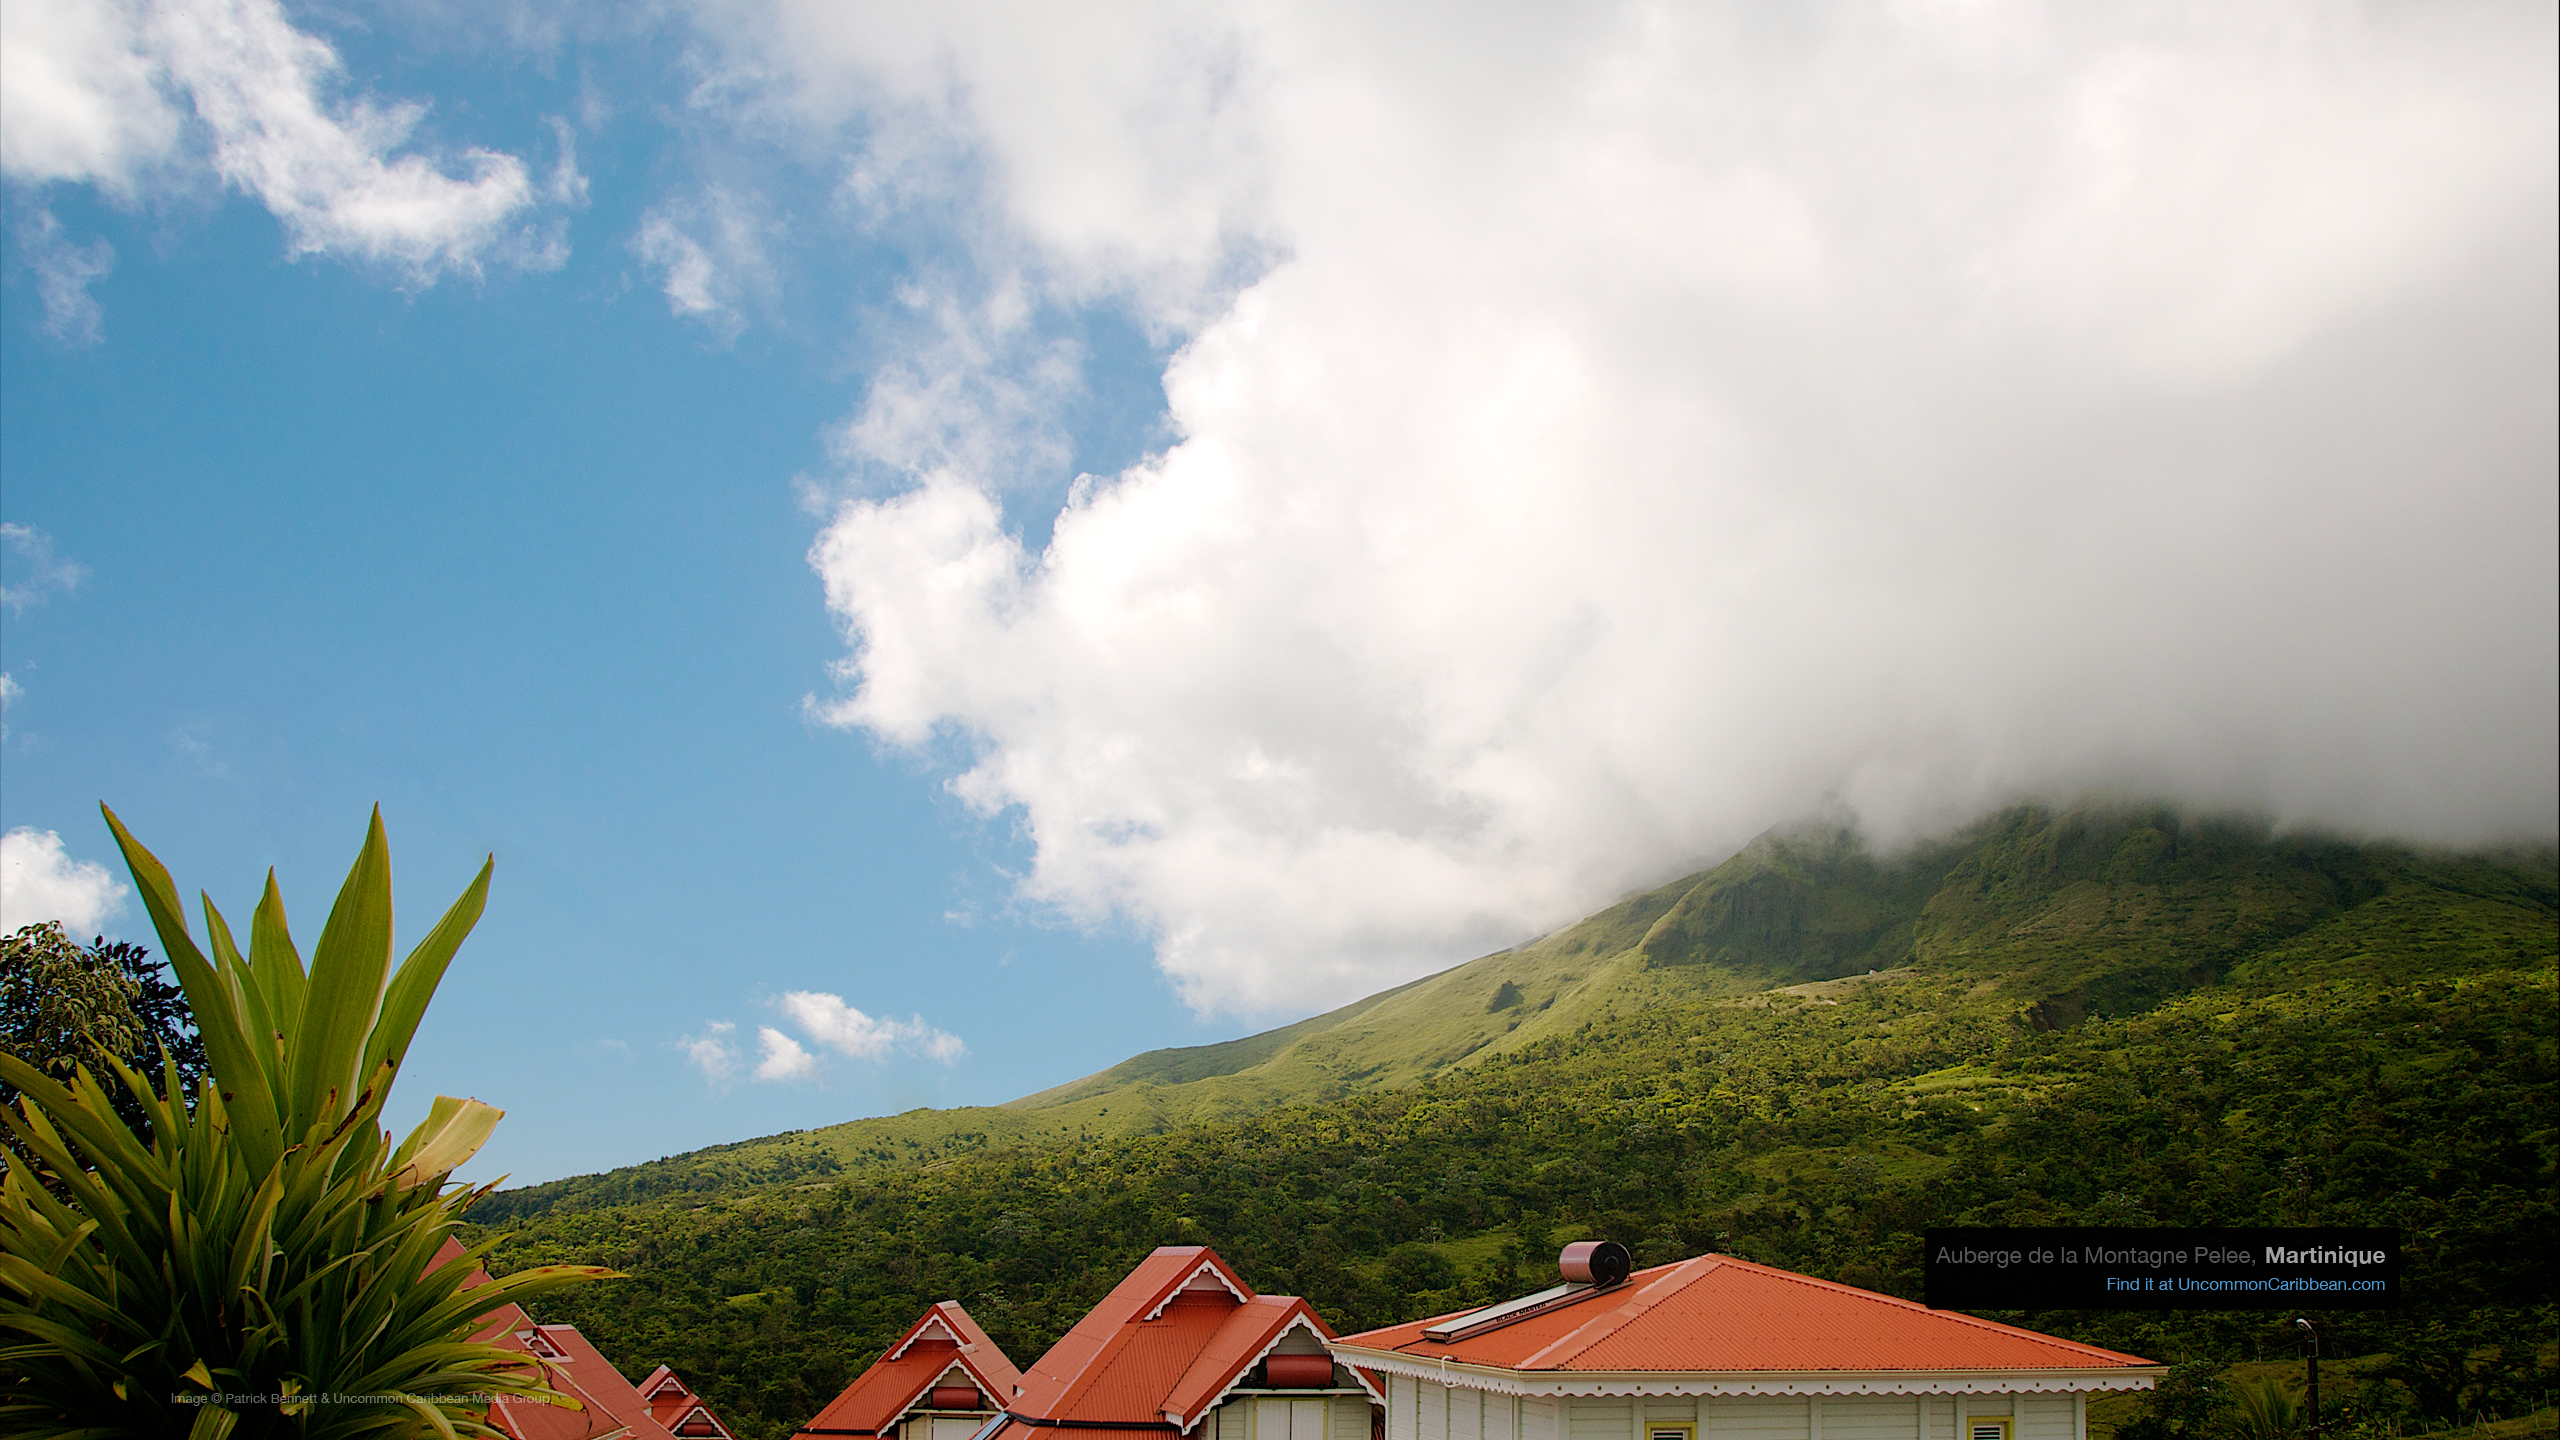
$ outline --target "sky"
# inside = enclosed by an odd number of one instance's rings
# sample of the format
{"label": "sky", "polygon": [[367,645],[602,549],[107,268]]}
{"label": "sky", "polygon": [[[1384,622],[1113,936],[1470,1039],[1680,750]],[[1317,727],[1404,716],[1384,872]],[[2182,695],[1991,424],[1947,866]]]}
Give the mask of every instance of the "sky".
{"label": "sky", "polygon": [[1331,5],[900,6],[712,0],[638,6],[17,0],[0,12],[0,919],[149,940],[96,809],[100,801],[237,921],[270,867],[311,937],[377,803],[393,840],[404,945],[495,855],[492,902],[420,1031],[399,1104],[472,1093],[510,1112],[469,1176],[537,1180],[910,1106],[1001,1102],[1154,1047],[1235,1037],[1521,941],[1809,815],[1852,820],[1885,847],[2026,796],[2133,794],[2438,845],[2549,838],[2560,825],[2560,74],[2544,3]]}

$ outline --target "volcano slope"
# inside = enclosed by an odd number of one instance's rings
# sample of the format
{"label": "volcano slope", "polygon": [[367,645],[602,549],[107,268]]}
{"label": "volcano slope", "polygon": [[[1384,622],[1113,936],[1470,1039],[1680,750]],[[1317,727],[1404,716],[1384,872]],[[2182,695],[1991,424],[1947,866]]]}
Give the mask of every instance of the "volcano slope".
{"label": "volcano slope", "polygon": [[[1261,1037],[1151,1054],[1012,1105],[856,1122],[492,1196],[474,1218],[508,1233],[502,1266],[578,1259],[630,1274],[556,1304],[623,1367],[675,1364],[748,1436],[783,1435],[813,1412],[933,1299],[958,1298],[1017,1356],[1037,1354],[1153,1245],[1209,1242],[1266,1290],[1302,1293],[1348,1330],[1532,1289],[1563,1238],[1615,1236],[1647,1263],[1713,1249],[1917,1298],[1921,1231],[1931,1224],[2323,1223],[2397,1225],[2408,1243],[2413,1303],[2397,1312],[2332,1316],[2333,1353],[2361,1356],[2330,1392],[2358,1424],[2402,1428],[2530,1409],[2553,1382],[2554,1075],[2560,869],[2551,846],[2457,855],[2307,836],[2152,806],[2021,807],[1889,857],[1834,829],[1774,831],[1716,868],[1634,896],[1558,933]],[[2157,1396],[2107,1418],[2147,1440],[2217,1428],[2226,1417],[2213,1375],[2284,1351],[2283,1316],[2201,1312],[2036,1315],[2028,1324],[2180,1364]]]}

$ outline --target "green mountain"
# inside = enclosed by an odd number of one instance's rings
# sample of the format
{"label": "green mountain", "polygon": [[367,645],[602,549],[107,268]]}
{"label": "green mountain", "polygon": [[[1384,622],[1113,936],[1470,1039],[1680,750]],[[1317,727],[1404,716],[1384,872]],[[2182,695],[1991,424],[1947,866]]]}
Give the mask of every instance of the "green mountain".
{"label": "green mountain", "polygon": [[[2558,1225],[2560,861],[2551,847],[2462,855],[2273,832],[2264,825],[2124,806],[2013,810],[1901,853],[1878,854],[1836,828],[1772,832],[1714,869],[1632,897],[1560,932],[1283,1029],[1223,1045],[1159,1051],[1013,1105],[854,1122],[489,1197],[474,1218],[510,1231],[500,1266],[582,1259],[630,1274],[557,1304],[628,1371],[674,1363],[752,1440],[798,1425],[933,1299],[961,1298],[1017,1360],[1036,1355],[1153,1245],[1212,1242],[1266,1289],[1303,1294],[1349,1330],[1530,1289],[1566,1237],[1619,1237],[1645,1264],[1711,1249],[1916,1296],[1920,1231],[1936,1223],[2328,1223],[2400,1226],[2417,1300],[2399,1312],[2333,1316],[2331,1339],[2358,1360],[2331,1400],[2376,1435],[2534,1409],[2560,1375],[2548,1233]],[[2231,1420],[2215,1376],[2282,1351],[2281,1316],[2183,1313],[2034,1316],[2036,1326],[2179,1363],[2176,1385],[2098,1418],[2128,1440],[2220,1435]]]}
{"label": "green mountain", "polygon": [[1149,1051],[1091,1076],[998,1106],[921,1110],[719,1146],[610,1172],[506,1191],[483,1205],[492,1220],[688,1193],[703,1197],[886,1166],[918,1166],[1013,1146],[1074,1143],[1244,1116],[1276,1105],[1320,1103],[1482,1065],[1620,1014],[1886,970],[1975,978],[2032,1027],[2068,1026],[2089,1013],[2125,1014],[2219,977],[2245,956],[2343,915],[2396,888],[2548,911],[2555,901],[2547,854],[2459,857],[2314,837],[2275,836],[2264,823],[2186,817],[2170,807],[2081,807],[2065,811],[2025,806],[1883,858],[1837,826],[1771,831],[1717,867],[1629,897],[1561,931],[1278,1029],[1220,1044]]}

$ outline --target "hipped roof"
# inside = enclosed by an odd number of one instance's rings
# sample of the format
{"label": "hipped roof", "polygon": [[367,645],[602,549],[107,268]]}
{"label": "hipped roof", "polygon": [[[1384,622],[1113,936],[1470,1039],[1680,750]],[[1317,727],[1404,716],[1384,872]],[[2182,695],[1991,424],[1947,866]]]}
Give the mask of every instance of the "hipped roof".
{"label": "hipped roof", "polygon": [[1366,1352],[1440,1364],[1533,1373],[1619,1373],[2081,1371],[2154,1366],[2148,1360],[1721,1255],[1712,1254],[1636,1272],[1622,1285],[1595,1292],[1581,1301],[1455,1342],[1426,1340],[1423,1331],[1449,1316],[1434,1317],[1345,1337],[1334,1348],[1347,1361],[1362,1363]]}

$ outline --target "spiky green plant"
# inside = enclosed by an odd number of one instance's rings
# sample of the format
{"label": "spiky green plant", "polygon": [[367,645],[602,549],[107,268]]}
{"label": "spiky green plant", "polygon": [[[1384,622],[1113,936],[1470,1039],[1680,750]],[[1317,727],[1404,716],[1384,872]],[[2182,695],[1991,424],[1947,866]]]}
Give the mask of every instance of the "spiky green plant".
{"label": "spiky green plant", "polygon": [[559,1265],[469,1284],[487,1244],[431,1269],[463,1209],[479,1195],[447,1177],[485,1141],[501,1112],[478,1101],[439,1097],[427,1119],[395,1146],[378,1121],[406,1049],[447,965],[483,910],[490,864],[394,970],[390,868],[379,809],[305,971],[271,871],[244,957],[209,896],[203,902],[211,958],[196,946],[167,869],[105,812],[200,1030],[211,1072],[189,1100],[171,1063],[155,1084],[111,1057],[115,1080],[145,1105],[153,1134],[147,1146],[117,1116],[104,1083],[84,1066],[66,1084],[3,1054],[0,1072],[24,1094],[0,1119],[38,1163],[10,1165],[0,1190],[0,1433],[66,1436],[498,1436],[486,1419],[493,1394],[566,1404],[524,1355],[471,1340],[481,1316],[608,1271]]}

